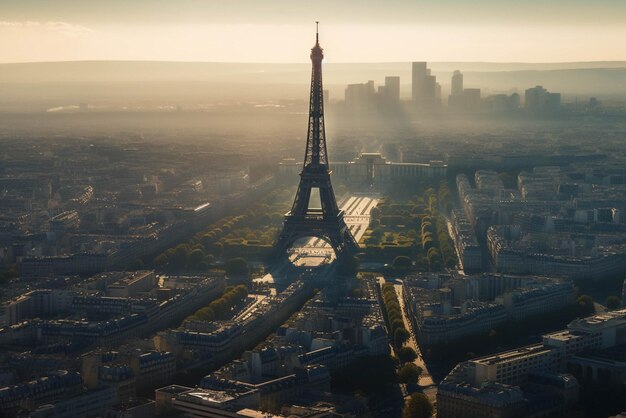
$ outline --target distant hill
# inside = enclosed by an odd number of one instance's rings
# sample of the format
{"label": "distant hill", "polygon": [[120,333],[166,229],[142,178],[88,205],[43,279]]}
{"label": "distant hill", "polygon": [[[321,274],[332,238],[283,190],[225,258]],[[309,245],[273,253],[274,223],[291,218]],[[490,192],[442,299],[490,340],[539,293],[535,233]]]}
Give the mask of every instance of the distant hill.
{"label": "distant hill", "polygon": [[[254,100],[307,99],[310,70],[308,63],[285,64],[123,61],[77,61],[64,62],[0,64],[0,109],[29,106],[40,102],[43,107],[84,101],[91,103],[103,102],[116,104],[142,101],[183,104],[188,101],[208,103],[221,100]],[[459,69],[465,74],[465,86],[481,88],[484,95],[500,92],[524,91],[528,87],[542,85],[551,91],[560,92],[565,96],[597,96],[603,98],[626,99],[626,61],[614,62],[526,63],[435,62],[428,64],[442,85],[444,97],[448,92],[452,70]],[[324,81],[332,99],[342,99],[345,85],[374,80],[377,85],[383,84],[385,75],[401,76],[402,96],[408,98],[410,94],[411,66],[410,62],[380,63],[329,63],[324,66]]]}
{"label": "distant hill", "polygon": [[[71,61],[65,62],[19,63],[0,64],[0,83],[84,81],[105,82],[143,80],[183,80],[229,79],[240,81],[249,77],[251,81],[263,81],[300,82],[303,75],[308,79],[309,63],[285,64],[247,63],[190,62],[145,61]],[[433,62],[428,65],[436,73],[447,73],[458,69],[464,72],[488,73],[499,72],[572,70],[607,69],[626,69],[626,61],[607,61],[602,62],[530,63],[449,62]],[[357,82],[359,74],[370,74],[375,75],[392,73],[406,76],[410,74],[411,63],[407,62],[373,63],[325,63],[326,70],[325,76],[338,83]]]}

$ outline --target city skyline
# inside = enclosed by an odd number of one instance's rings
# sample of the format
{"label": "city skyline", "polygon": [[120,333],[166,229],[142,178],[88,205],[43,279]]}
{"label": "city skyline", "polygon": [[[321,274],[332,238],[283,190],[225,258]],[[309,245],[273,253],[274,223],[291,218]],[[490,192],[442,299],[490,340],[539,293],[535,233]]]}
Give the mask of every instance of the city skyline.
{"label": "city skyline", "polygon": [[[298,417],[483,418],[557,417],[626,418],[626,84],[626,60],[558,63],[460,62],[462,55],[474,59],[626,57],[610,38],[622,39],[623,1],[584,2],[488,0],[472,7],[463,0],[364,2],[216,0],[109,0],[27,0],[0,5],[0,415],[10,417],[191,417],[277,418]],[[214,60],[311,60],[307,63],[197,62],[209,57]],[[10,59],[76,59],[81,61],[1,63]],[[402,58],[397,62],[340,63],[344,60],[381,60]],[[140,61],[157,57],[191,62]],[[456,61],[438,62],[435,56],[454,56]]]}
{"label": "city skyline", "polygon": [[316,20],[321,21],[321,37],[332,41],[332,53],[327,56],[328,62],[385,62],[421,60],[436,61],[545,62],[626,60],[626,45],[615,42],[626,37],[626,27],[620,18],[626,11],[626,3],[608,0],[593,3],[553,1],[548,4],[537,2],[491,1],[472,6],[461,0],[449,0],[438,3],[397,1],[384,5],[343,2],[341,7],[322,0],[314,9],[301,2],[272,1],[268,2],[241,1],[224,3],[189,0],[177,3],[136,1],[132,2],[113,1],[102,4],[91,1],[79,2],[64,0],[59,2],[39,1],[7,1],[0,6],[0,63],[79,60],[147,60],[245,62],[307,62],[307,55],[301,52],[310,46],[307,40]]}

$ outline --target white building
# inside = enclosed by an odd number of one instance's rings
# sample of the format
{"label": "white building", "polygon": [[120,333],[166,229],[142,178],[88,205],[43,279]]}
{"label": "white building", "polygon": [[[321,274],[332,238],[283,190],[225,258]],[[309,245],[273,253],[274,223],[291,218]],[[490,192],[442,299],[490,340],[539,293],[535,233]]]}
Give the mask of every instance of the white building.
{"label": "white building", "polygon": [[[431,161],[427,164],[417,163],[403,163],[389,162],[379,153],[362,153],[360,156],[349,162],[330,162],[330,168],[334,177],[345,181],[359,183],[388,183],[393,181],[414,179],[419,178],[436,178],[445,177],[447,170],[447,165],[442,161]],[[279,174],[283,177],[289,177],[296,178],[302,168],[302,164],[294,159],[285,159],[279,163]]]}

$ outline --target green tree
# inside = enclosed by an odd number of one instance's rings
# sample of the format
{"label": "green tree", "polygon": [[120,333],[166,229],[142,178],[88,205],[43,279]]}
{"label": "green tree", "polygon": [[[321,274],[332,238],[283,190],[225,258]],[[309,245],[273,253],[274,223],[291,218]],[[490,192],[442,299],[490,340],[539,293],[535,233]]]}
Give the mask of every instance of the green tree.
{"label": "green tree", "polygon": [[427,257],[429,261],[429,262],[434,258],[439,258],[440,256],[439,251],[436,249],[438,248],[430,248],[427,252]]}
{"label": "green tree", "polygon": [[433,412],[433,408],[428,398],[425,394],[421,393],[413,393],[410,397],[405,406],[403,413],[403,418],[430,418]]}
{"label": "green tree", "polygon": [[426,257],[418,257],[417,261],[416,262],[416,269],[419,271],[424,271],[428,270],[429,267],[428,260]]}
{"label": "green tree", "polygon": [[213,243],[215,238],[215,234],[213,232],[209,232],[205,234],[204,234],[201,239],[200,241],[204,247],[206,250],[206,248],[210,248]]}
{"label": "green tree", "polygon": [[408,340],[410,333],[405,329],[403,325],[401,328],[397,328],[394,333],[394,343],[396,347],[400,347]]}
{"label": "green tree", "polygon": [[390,327],[393,323],[397,321],[400,321],[400,323],[404,323],[402,321],[402,317],[399,310],[393,309],[395,310],[388,310],[387,313],[387,317]]}
{"label": "green tree", "polygon": [[223,253],[223,244],[219,242],[216,242],[211,245],[210,246],[210,253],[217,257],[221,256]]}
{"label": "green tree", "polygon": [[233,277],[247,277],[249,274],[249,267],[247,262],[243,257],[239,257],[228,260],[224,265],[224,269],[227,275]]}
{"label": "green tree", "polygon": [[428,232],[422,235],[422,246],[424,250],[427,250],[431,248],[434,244],[432,237],[430,232]]}
{"label": "green tree", "polygon": [[168,262],[168,258],[166,254],[164,253],[161,254],[154,258],[153,263],[155,266],[156,267],[161,267],[165,266]]}
{"label": "green tree", "polygon": [[188,244],[180,244],[176,246],[172,255],[173,256],[168,256],[169,263],[175,268],[182,268],[186,266],[188,262],[190,253],[190,248]]}
{"label": "green tree", "polygon": [[393,264],[393,268],[397,271],[405,271],[409,270],[412,266],[412,261],[409,257],[405,256],[397,256],[393,261],[392,266]]}
{"label": "green tree", "polygon": [[394,292],[393,296],[387,297],[384,298],[385,305],[387,310],[390,311],[396,311],[401,312],[400,306]]}
{"label": "green tree", "polygon": [[204,321],[211,321],[215,319],[215,314],[211,308],[210,307],[206,307],[198,310],[195,314],[196,317]]}
{"label": "green tree", "polygon": [[620,300],[617,296],[611,295],[613,296],[609,296],[606,300],[606,307],[610,310],[616,310],[620,305]]}
{"label": "green tree", "polygon": [[204,260],[205,254],[203,250],[198,248],[191,251],[189,258],[189,264],[190,266],[195,268]]}
{"label": "green tree", "polygon": [[212,302],[209,306],[211,310],[215,313],[215,317],[218,318],[224,318],[230,307],[228,305],[225,299],[223,297]]}
{"label": "green tree", "polygon": [[187,317],[183,320],[183,324],[194,321],[198,321],[200,320],[195,314]]}
{"label": "green tree", "polygon": [[402,347],[398,350],[397,351],[398,357],[402,363],[406,363],[413,362],[417,357],[415,350],[410,347]]}
{"label": "green tree", "polygon": [[400,368],[398,372],[398,378],[400,383],[411,384],[415,384],[417,383],[422,372],[421,368],[413,363],[407,363]]}
{"label": "green tree", "polygon": [[248,288],[244,285],[237,285],[234,290],[238,295],[240,299],[244,299],[248,294]]}
{"label": "green tree", "polygon": [[[205,251],[205,247],[200,243],[196,242],[191,248],[191,249],[193,253],[193,250],[199,249],[203,251],[203,252]],[[193,241],[194,240],[190,241],[193,242]]]}
{"label": "green tree", "polygon": [[392,336],[393,334],[395,338],[395,334],[396,330],[404,328],[404,323],[402,319],[394,319],[390,324]]}
{"label": "green tree", "polygon": [[580,295],[577,300],[577,311],[580,316],[589,315],[595,312],[594,300],[588,295]]}

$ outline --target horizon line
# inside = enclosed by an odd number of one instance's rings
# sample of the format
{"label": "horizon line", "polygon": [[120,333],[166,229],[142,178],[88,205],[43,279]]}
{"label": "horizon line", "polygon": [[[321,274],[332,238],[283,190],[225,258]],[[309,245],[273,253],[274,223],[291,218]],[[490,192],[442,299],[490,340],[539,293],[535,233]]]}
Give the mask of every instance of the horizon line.
{"label": "horizon line", "polygon": [[[304,64],[311,65],[308,61],[293,62],[233,61],[202,61],[176,60],[112,59],[79,59],[75,60],[28,61],[0,62],[0,65],[50,64],[73,63],[91,63],[108,62],[131,63],[165,63],[198,64],[236,64],[247,65],[251,64],[282,65],[300,65]],[[473,61],[451,60],[442,61],[440,60],[433,61],[425,60],[379,61],[339,61],[326,63],[326,65],[331,64],[400,64],[416,62],[425,62],[435,64],[454,64],[458,63],[469,64],[501,64],[512,65],[516,64],[543,65],[570,64],[619,63],[626,63],[626,59],[621,60],[604,60],[560,61]]]}

